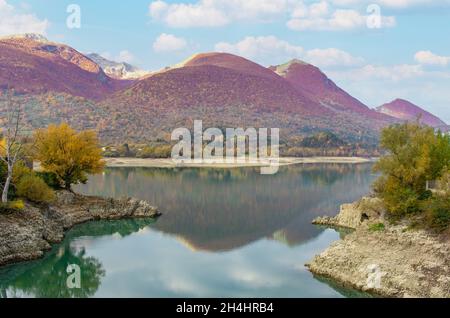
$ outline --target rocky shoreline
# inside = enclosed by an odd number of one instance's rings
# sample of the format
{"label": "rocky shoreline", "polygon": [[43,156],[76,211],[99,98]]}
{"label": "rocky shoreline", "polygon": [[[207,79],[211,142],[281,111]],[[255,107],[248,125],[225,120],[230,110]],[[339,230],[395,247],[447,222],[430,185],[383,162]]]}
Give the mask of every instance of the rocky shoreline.
{"label": "rocky shoreline", "polygon": [[306,265],[314,275],[331,279],[345,287],[349,287],[378,296],[391,297],[450,298],[450,240],[448,236],[435,234],[422,230],[415,230],[406,222],[399,224],[393,224],[386,219],[382,210],[369,208],[369,206],[378,206],[379,200],[372,198],[365,198],[358,202],[343,205],[337,217],[325,217],[314,220],[314,224],[355,229],[354,231],[332,245]]}
{"label": "rocky shoreline", "polygon": [[64,238],[65,232],[78,224],[98,220],[113,220],[131,218],[155,218],[161,215],[157,209],[144,201],[130,198],[118,200],[84,196],[75,194],[65,191],[59,191],[57,195],[57,199],[55,203],[49,206],[42,206],[26,203],[25,208],[21,211],[8,214],[0,214],[0,266],[37,259],[43,256],[45,252],[51,249],[51,244],[60,243]]}

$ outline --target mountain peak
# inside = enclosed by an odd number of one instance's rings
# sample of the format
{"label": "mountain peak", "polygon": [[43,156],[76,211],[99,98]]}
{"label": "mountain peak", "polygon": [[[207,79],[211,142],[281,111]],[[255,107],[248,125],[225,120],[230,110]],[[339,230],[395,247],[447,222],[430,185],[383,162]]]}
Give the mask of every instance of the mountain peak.
{"label": "mountain peak", "polygon": [[36,33],[26,33],[22,34],[19,34],[1,37],[0,38],[1,39],[21,39],[30,40],[43,43],[48,43],[49,41],[44,35]]}
{"label": "mountain peak", "polygon": [[304,66],[309,66],[314,67],[311,65],[301,60],[295,58],[283,64],[276,66],[271,66],[270,69],[274,71],[276,73],[281,76],[286,76],[289,71],[292,70],[293,67]]}
{"label": "mountain peak", "polygon": [[0,87],[10,87],[21,93],[27,94],[58,93],[64,93],[96,100],[100,100],[109,94],[126,86],[128,82],[114,80],[108,77],[103,71],[99,65],[72,47],[62,44],[49,41],[43,36],[36,34],[23,34],[3,38],[0,42],[1,69],[0,76]]}
{"label": "mountain peak", "polygon": [[112,61],[104,57],[97,53],[91,53],[86,56],[100,66],[106,74],[113,78],[118,79],[137,79],[145,76],[149,74],[149,72],[140,69],[128,63],[124,62],[118,62]]}
{"label": "mountain peak", "polygon": [[422,123],[436,128],[447,127],[446,123],[434,115],[420,107],[404,99],[398,98],[391,102],[383,105],[377,108],[377,111],[396,118],[407,121],[415,121],[420,118]]}
{"label": "mountain peak", "polygon": [[258,76],[262,76],[268,78],[274,78],[278,76],[268,69],[262,66],[243,57],[238,56],[233,54],[220,52],[209,52],[203,53],[195,54],[185,61],[171,68],[189,67],[208,66],[213,66],[230,69],[236,71],[250,75]]}
{"label": "mountain peak", "polygon": [[385,120],[384,116],[370,109],[360,101],[353,97],[335,84],[330,78],[317,67],[313,65],[298,59],[294,59],[284,64],[270,67],[271,70],[288,81],[293,87],[306,96],[324,106],[337,112],[347,112],[356,113],[374,119]]}

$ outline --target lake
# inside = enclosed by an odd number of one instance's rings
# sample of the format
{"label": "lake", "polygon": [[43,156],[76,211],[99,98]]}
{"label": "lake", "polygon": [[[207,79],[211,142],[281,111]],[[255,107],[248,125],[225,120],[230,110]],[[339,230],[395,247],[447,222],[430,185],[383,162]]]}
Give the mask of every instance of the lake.
{"label": "lake", "polygon": [[[92,176],[87,184],[75,187],[77,192],[118,198],[128,196],[144,199],[157,206],[163,214],[158,220],[133,220],[93,222],[78,226],[71,230],[62,244],[57,245],[41,260],[0,268],[0,291],[2,296],[18,297],[356,297],[364,295],[338,287],[309,273],[303,265],[344,234],[312,225],[311,221],[317,216],[337,214],[340,204],[353,201],[368,193],[375,177],[371,172],[371,164],[306,164],[283,167],[275,176],[260,175],[260,168],[208,169],[108,168],[102,175]],[[66,269],[69,264],[77,264],[81,270],[81,289],[68,289],[66,283],[68,276]]]}

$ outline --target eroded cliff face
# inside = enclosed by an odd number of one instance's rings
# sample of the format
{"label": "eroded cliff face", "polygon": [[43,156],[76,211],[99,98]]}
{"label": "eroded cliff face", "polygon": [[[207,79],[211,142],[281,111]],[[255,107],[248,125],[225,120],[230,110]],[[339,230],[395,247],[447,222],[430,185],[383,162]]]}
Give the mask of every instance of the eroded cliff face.
{"label": "eroded cliff face", "polygon": [[97,220],[113,220],[127,218],[142,218],[147,217],[154,218],[159,216],[157,209],[144,201],[130,198],[118,200],[82,196],[63,191],[57,193],[57,201],[49,207],[41,207],[27,203],[22,211],[9,214],[0,214],[0,266],[7,264],[36,259],[43,256],[45,251],[49,250],[52,243],[58,243],[63,240],[65,231],[80,223]]}
{"label": "eroded cliff face", "polygon": [[[412,230],[407,223],[392,225],[384,216],[383,212],[372,207],[378,206],[377,199],[366,198],[361,201],[348,205],[343,205],[340,214],[334,218],[326,217],[315,220],[316,224],[354,228],[354,232],[333,244],[321,254],[316,256],[307,266],[313,274],[332,279],[345,286],[354,288],[380,296],[391,297],[450,297],[450,239],[443,235],[433,234],[423,230]],[[383,227],[376,227],[380,223]]]}
{"label": "eroded cliff face", "polygon": [[313,222],[313,224],[344,228],[355,229],[366,223],[372,223],[384,218],[385,213],[382,207],[381,199],[376,198],[364,197],[359,201],[349,204],[345,204],[341,205],[340,212],[337,216],[333,217],[328,216],[316,218]]}

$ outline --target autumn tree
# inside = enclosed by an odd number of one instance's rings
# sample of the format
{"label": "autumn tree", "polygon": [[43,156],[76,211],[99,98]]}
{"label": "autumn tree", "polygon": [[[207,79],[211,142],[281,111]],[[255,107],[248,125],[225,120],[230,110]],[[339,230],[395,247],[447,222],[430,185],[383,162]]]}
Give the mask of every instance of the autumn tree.
{"label": "autumn tree", "polygon": [[427,182],[438,180],[450,170],[450,137],[429,127],[422,126],[417,123],[406,123],[401,125],[396,125],[386,128],[382,131],[380,144],[387,152],[375,166],[375,171],[382,174],[375,184],[375,191],[384,201],[389,211],[394,214],[401,215],[420,211],[420,203],[429,198],[431,194],[427,187]]}
{"label": "autumn tree", "polygon": [[2,125],[0,143],[0,161],[2,161],[5,166],[6,173],[4,178],[1,199],[2,203],[8,203],[8,195],[13,176],[13,171],[16,164],[20,159],[23,147],[22,138],[23,140],[23,117],[22,104],[13,98],[14,92],[12,91],[6,91],[5,106],[2,110],[4,114],[2,117]]}
{"label": "autumn tree", "polygon": [[46,129],[37,130],[34,135],[35,143],[35,159],[39,161],[43,170],[46,172],[54,174],[63,188],[70,191],[73,184],[85,183],[87,180],[87,175],[101,172],[105,166],[102,160],[101,151],[96,133],[92,131],[87,131],[77,132],[67,124],[64,123],[60,125],[51,125]]}

